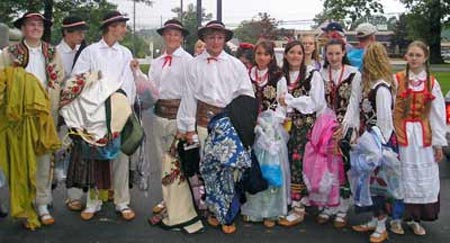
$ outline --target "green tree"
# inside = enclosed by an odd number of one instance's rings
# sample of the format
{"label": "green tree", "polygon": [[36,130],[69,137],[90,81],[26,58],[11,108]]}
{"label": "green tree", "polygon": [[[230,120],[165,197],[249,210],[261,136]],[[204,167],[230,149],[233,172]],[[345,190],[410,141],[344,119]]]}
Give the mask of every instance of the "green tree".
{"label": "green tree", "polygon": [[407,46],[410,42],[410,39],[408,39],[408,27],[407,29],[408,23],[408,16],[405,14],[401,14],[398,19],[395,23],[393,29],[394,34],[391,40],[391,46],[394,46],[394,48],[398,48],[398,51],[400,54],[405,53]]}
{"label": "green tree", "polygon": [[450,14],[450,1],[446,0],[401,0],[410,11],[410,14],[408,18],[408,36],[413,39],[422,39],[430,46],[430,57],[429,59],[431,63],[442,63],[443,61],[441,55],[441,35],[443,24],[449,22]]}
{"label": "green tree", "polygon": [[245,42],[255,43],[261,38],[273,40],[277,39],[277,29],[278,21],[270,16],[269,14],[265,13],[258,13],[258,15],[251,20],[242,21],[238,28],[234,30],[235,37],[237,37],[240,41]]}
{"label": "green tree", "polygon": [[338,20],[342,20],[347,18],[351,19],[352,23],[361,18],[365,16],[370,16],[373,14],[377,14],[384,13],[383,6],[379,1],[373,0],[325,0],[323,5],[325,14],[326,12],[329,19]]}
{"label": "green tree", "polygon": [[[185,40],[185,44],[184,44],[186,51],[191,52],[189,53],[194,53],[194,46],[198,39],[197,36],[197,20],[196,13],[197,15],[196,6],[193,4],[188,4],[188,5],[185,11],[184,11],[182,15],[180,14],[181,10],[179,7],[172,9],[172,13],[173,12],[178,15],[178,19],[182,19],[182,22],[184,26],[190,33],[190,34]],[[208,21],[212,19],[212,14],[210,13],[206,13],[206,9],[202,9],[202,21]]]}

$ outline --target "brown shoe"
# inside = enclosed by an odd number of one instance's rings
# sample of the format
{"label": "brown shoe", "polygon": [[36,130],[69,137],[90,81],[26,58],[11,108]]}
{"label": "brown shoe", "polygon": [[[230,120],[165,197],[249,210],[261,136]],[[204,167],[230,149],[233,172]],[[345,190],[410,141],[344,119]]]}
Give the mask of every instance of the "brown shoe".
{"label": "brown shoe", "polygon": [[208,215],[207,221],[210,226],[214,227],[218,227],[220,224],[220,223],[216,217],[212,215],[210,215],[209,217]]}
{"label": "brown shoe", "polygon": [[372,226],[367,223],[364,224],[352,226],[352,229],[357,232],[368,232],[373,231],[377,228],[374,226]]}
{"label": "brown shoe", "polygon": [[226,234],[230,234],[235,233],[237,229],[234,223],[230,224],[232,225],[222,225],[222,232]]}
{"label": "brown shoe", "polygon": [[273,228],[275,225],[275,221],[266,219],[263,221],[263,225],[268,228]]}
{"label": "brown shoe", "polygon": [[304,218],[304,216],[296,214],[291,214],[286,217],[284,217],[280,218],[277,222],[280,226],[287,227],[291,227],[299,224],[303,222]]}
{"label": "brown shoe", "polygon": [[95,207],[97,208],[88,208],[88,207],[83,210],[80,215],[81,218],[86,221],[91,220],[94,216],[95,214],[101,210],[102,204],[99,204]]}
{"label": "brown shoe", "polygon": [[370,238],[370,242],[373,243],[380,243],[386,241],[388,238],[388,234],[386,229],[385,231],[381,233],[376,231],[375,232],[371,234]]}

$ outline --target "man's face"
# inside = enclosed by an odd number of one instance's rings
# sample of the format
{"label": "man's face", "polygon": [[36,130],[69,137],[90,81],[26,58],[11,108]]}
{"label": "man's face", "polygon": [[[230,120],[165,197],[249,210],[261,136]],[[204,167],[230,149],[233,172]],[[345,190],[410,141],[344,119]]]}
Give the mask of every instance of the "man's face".
{"label": "man's face", "polygon": [[44,23],[42,19],[32,18],[28,18],[30,19],[26,19],[21,28],[23,34],[25,39],[32,40],[39,40],[42,38],[44,30]]}
{"label": "man's face", "polygon": [[118,41],[122,41],[125,37],[127,32],[127,27],[126,22],[120,22],[112,24],[107,28],[110,28],[109,31],[112,36]]}
{"label": "man's face", "polygon": [[64,39],[68,45],[77,45],[81,44],[84,39],[85,39],[85,35],[86,31],[84,30],[76,30],[72,32],[65,31],[65,35]]}
{"label": "man's face", "polygon": [[181,31],[180,30],[172,29],[165,29],[163,33],[163,37],[166,47],[166,48],[174,50],[181,46],[183,40],[183,36]]}
{"label": "man's face", "polygon": [[225,43],[225,33],[221,31],[212,31],[214,32],[207,33],[204,38],[204,41],[206,45],[206,49],[210,55],[214,56],[218,56],[222,51],[224,47]]}

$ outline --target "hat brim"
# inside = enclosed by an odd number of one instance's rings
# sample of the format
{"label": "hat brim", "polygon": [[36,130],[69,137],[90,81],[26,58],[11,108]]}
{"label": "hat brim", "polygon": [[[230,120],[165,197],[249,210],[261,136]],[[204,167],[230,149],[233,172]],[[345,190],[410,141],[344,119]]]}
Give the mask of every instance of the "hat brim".
{"label": "hat brim", "polygon": [[126,22],[130,19],[129,18],[123,17],[122,18],[118,18],[102,24],[100,27],[100,29],[103,29],[108,26],[114,23],[121,22]]}
{"label": "hat brim", "polygon": [[223,28],[217,27],[202,27],[202,28],[198,30],[198,38],[204,42],[205,42],[204,38],[205,34],[208,30],[219,31],[225,33],[226,37],[225,43],[231,40],[233,36],[233,32],[231,30]]}
{"label": "hat brim", "polygon": [[[21,29],[21,28],[23,24],[27,18],[22,17],[13,22],[13,26],[17,28],[17,29]],[[50,27],[52,26],[52,22],[50,20],[43,18],[38,18],[41,19],[43,21],[45,26]]]}
{"label": "hat brim", "polygon": [[62,30],[73,31],[84,30],[88,30],[89,28],[89,26],[87,25],[77,25],[79,26],[66,27],[62,27]]}
{"label": "hat brim", "polygon": [[165,30],[168,29],[173,29],[178,30],[182,32],[183,36],[187,37],[190,33],[187,29],[174,27],[175,26],[170,26],[168,27],[164,27],[157,29],[157,33],[161,36],[162,36]]}

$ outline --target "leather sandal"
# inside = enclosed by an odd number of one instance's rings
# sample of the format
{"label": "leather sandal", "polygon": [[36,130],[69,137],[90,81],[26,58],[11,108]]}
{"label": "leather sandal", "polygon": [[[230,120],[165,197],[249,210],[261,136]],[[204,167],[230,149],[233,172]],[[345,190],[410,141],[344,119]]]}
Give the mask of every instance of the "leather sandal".
{"label": "leather sandal", "polygon": [[422,236],[426,235],[426,231],[420,224],[420,223],[413,221],[414,222],[409,222],[407,223],[408,225],[411,229],[415,235]]}
{"label": "leather sandal", "polygon": [[80,200],[76,199],[67,199],[65,202],[66,205],[69,210],[74,211],[81,211],[83,208],[82,202]]}
{"label": "leather sandal", "polygon": [[334,227],[340,229],[340,228],[344,228],[347,224],[347,217],[345,216],[339,216],[337,215],[334,220],[334,224],[333,222]]}
{"label": "leather sandal", "polygon": [[237,229],[234,223],[230,224],[232,225],[222,225],[221,230],[222,228],[222,232],[226,234],[230,234],[235,233]]}
{"label": "leather sandal", "polygon": [[217,227],[221,224],[220,223],[216,217],[212,215],[209,215],[207,219],[208,224],[213,227]]}
{"label": "leather sandal", "polygon": [[95,208],[90,208],[88,207],[83,210],[80,215],[83,220],[87,221],[92,219],[96,213],[100,211],[101,209],[102,204],[98,204]]}
{"label": "leather sandal", "polygon": [[319,214],[316,218],[316,222],[319,224],[325,224],[329,222],[330,218],[330,216],[326,214]]}
{"label": "leather sandal", "polygon": [[166,208],[165,203],[166,202],[162,201],[156,205],[152,208],[152,212],[155,214],[159,214],[160,213]]}
{"label": "leather sandal", "polygon": [[54,218],[48,213],[43,214],[39,215],[39,219],[42,224],[47,226],[50,225],[54,224],[55,222]]}
{"label": "leather sandal", "polygon": [[352,226],[352,229],[357,232],[366,232],[375,231],[376,227],[377,226],[372,226],[368,224],[370,223],[366,223],[364,224]]}
{"label": "leather sandal", "polygon": [[373,232],[370,236],[370,242],[373,243],[380,243],[386,241],[388,239],[388,235],[387,230],[382,231],[384,232],[379,232],[377,231]]}
{"label": "leather sandal", "polygon": [[267,228],[273,228],[275,225],[275,221],[267,219],[266,218],[263,222],[263,225]]}
{"label": "leather sandal", "polygon": [[390,223],[390,231],[396,234],[400,235],[404,235],[405,233],[405,232],[402,226],[401,220],[391,220]]}

